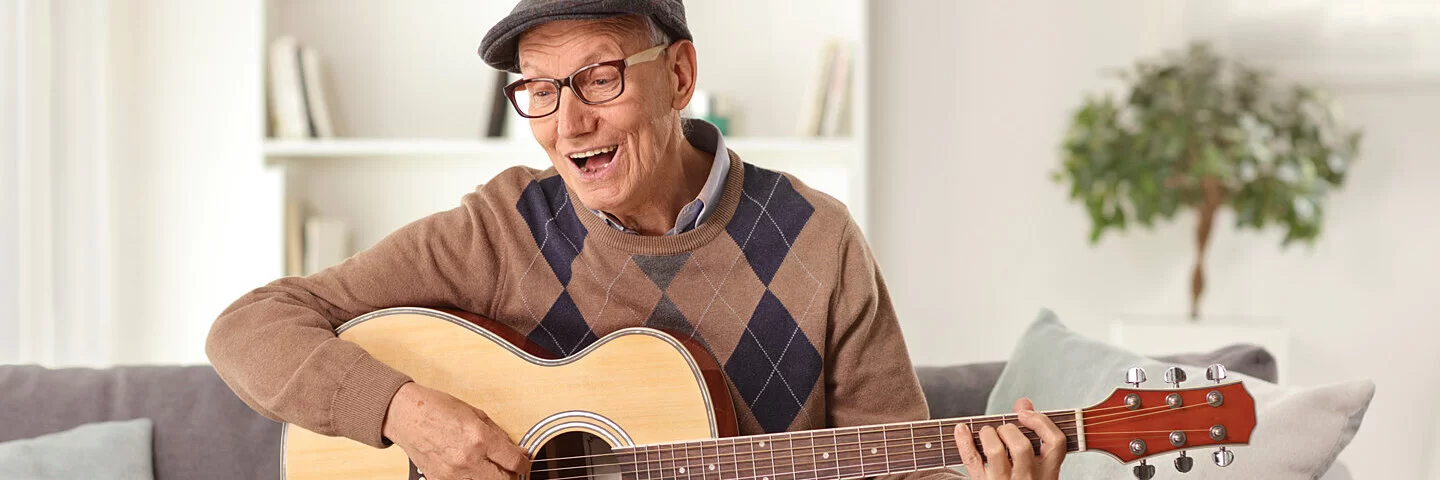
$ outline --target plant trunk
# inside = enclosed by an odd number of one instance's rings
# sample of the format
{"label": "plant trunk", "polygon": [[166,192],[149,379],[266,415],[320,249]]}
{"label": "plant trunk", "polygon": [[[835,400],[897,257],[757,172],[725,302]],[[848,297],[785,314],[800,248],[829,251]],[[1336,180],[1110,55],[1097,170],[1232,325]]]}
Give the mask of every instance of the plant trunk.
{"label": "plant trunk", "polygon": [[1205,287],[1204,271],[1204,262],[1215,216],[1222,202],[1223,189],[1218,179],[1211,177],[1205,177],[1201,182],[1202,203],[1197,231],[1197,241],[1198,253],[1192,277],[1190,317],[1192,321],[1198,321],[1199,311],[1199,302]]}

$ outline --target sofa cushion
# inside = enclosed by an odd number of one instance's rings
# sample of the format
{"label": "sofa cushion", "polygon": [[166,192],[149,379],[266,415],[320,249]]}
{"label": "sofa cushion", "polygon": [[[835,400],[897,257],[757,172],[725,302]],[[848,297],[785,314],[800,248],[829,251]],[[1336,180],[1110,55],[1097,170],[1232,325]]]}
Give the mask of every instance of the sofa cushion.
{"label": "sofa cushion", "polygon": [[[916,371],[929,406],[931,418],[951,418],[983,415],[991,392],[1005,367],[1005,362],[986,362],[980,363],[946,366],[917,366]],[[1206,353],[1192,353],[1158,357],[1162,362],[1196,366],[1206,366],[1213,363],[1223,364],[1230,370],[1268,381],[1275,382],[1277,375],[1277,365],[1274,357],[1262,347],[1251,345],[1237,344]]]}
{"label": "sofa cushion", "polygon": [[0,478],[36,480],[107,479],[114,480],[153,480],[152,453],[152,423],[148,418],[134,420],[85,424],[73,429],[32,438],[0,442]]}
{"label": "sofa cushion", "polygon": [[133,366],[104,369],[48,369],[36,366],[0,366],[0,441],[28,438],[70,429],[83,424],[106,421],[149,418],[154,421],[153,437],[155,478],[160,480],[199,478],[230,479],[273,479],[280,476],[280,424],[256,414],[235,395],[209,366]]}
{"label": "sofa cushion", "polygon": [[[1235,463],[1223,469],[1207,461],[1195,460],[1195,469],[1182,477],[1199,480],[1218,478],[1320,478],[1355,435],[1376,389],[1373,382],[1362,380],[1312,387],[1280,386],[1232,371],[1228,380],[1244,382],[1244,387],[1254,398],[1256,424],[1248,445],[1233,446]],[[1168,364],[1082,336],[1064,327],[1052,313],[1045,310],[1023,335],[993,392],[986,408],[989,413],[1008,413],[1018,397],[1030,397],[1039,409],[1082,407],[1107,397],[1117,386],[1116,374],[1136,365],[1152,372],[1150,388],[1165,388],[1158,378]],[[1116,463],[1113,457],[1101,454],[1078,454],[1067,457],[1062,468],[1062,479],[1126,478],[1132,466]],[[1204,385],[1205,368],[1181,365],[1190,380],[1186,386]],[[1173,454],[1151,459],[1162,467],[1171,462]],[[1210,448],[1192,454],[1209,455]],[[1095,424],[1114,423],[1117,418]]]}

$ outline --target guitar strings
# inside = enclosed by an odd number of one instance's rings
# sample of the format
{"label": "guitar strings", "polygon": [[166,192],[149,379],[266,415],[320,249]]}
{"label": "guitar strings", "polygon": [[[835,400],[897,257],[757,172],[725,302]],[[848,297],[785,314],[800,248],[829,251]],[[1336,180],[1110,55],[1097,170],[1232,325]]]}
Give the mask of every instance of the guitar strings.
{"label": "guitar strings", "polygon": [[[530,472],[553,472],[626,465],[639,466],[653,464],[662,464],[661,468],[637,469],[631,472],[621,472],[633,474],[635,479],[656,477],[663,478],[692,478],[695,473],[681,473],[672,477],[665,475],[683,468],[689,470],[698,467],[702,478],[710,472],[722,477],[726,466],[738,474],[742,469],[757,472],[752,476],[738,476],[727,480],[746,480],[767,479],[781,475],[792,475],[834,470],[838,473],[843,470],[861,469],[862,474],[852,478],[861,478],[875,475],[863,472],[866,467],[885,467],[881,469],[885,475],[940,468],[947,466],[946,459],[953,457],[942,451],[940,455],[929,451],[923,452],[912,450],[912,464],[917,467],[913,469],[894,470],[892,464],[904,464],[903,458],[897,461],[883,460],[879,462],[863,462],[852,465],[840,465],[839,461],[844,459],[838,457],[833,460],[816,460],[812,462],[794,461],[800,459],[790,456],[791,463],[780,462],[785,457],[768,459],[771,475],[762,475],[758,473],[766,465],[756,466],[757,461],[764,462],[768,460],[749,459],[750,467],[746,468],[741,466],[746,460],[723,461],[700,465],[687,463],[681,466],[677,460],[691,460],[702,457],[691,457],[653,460],[642,462],[626,462],[534,470]],[[1137,431],[1135,432],[1100,432],[1105,434],[1118,435],[1135,435],[1139,437],[1167,437],[1171,431]],[[794,470],[778,473],[777,468],[793,468],[807,463],[818,467],[810,470]],[[574,480],[591,478],[592,474],[568,477],[550,478],[545,480]],[[920,467],[920,463],[927,463],[937,460],[941,461],[942,465]],[[827,463],[832,461],[837,463],[835,467],[819,467],[819,463]],[[1038,439],[1031,439],[1032,448],[1039,448]],[[1195,430],[1179,430],[1187,432],[1206,432],[1205,428]],[[846,450],[846,453],[859,452],[864,449]],[[960,456],[957,449],[954,457],[958,460]],[[664,467],[663,463],[670,463],[671,467]],[[959,465],[958,461],[947,465]],[[910,444],[912,448],[920,444]],[[716,470],[706,470],[712,467]]]}
{"label": "guitar strings", "polygon": [[[913,436],[913,432],[918,429],[944,428],[947,421],[955,421],[951,429],[961,424],[965,424],[971,427],[971,435],[978,443],[980,431],[974,428],[974,424],[981,424],[982,428],[988,424],[1005,424],[1012,420],[1018,420],[1018,415],[1012,414],[999,415],[975,418],[966,421],[944,420],[936,420],[937,426],[916,426],[908,423],[906,427],[888,426],[876,431],[863,431],[863,428],[873,427],[846,427],[858,429],[852,435],[872,435],[876,433],[884,433],[906,431],[911,432],[914,439],[927,439],[931,440],[953,438],[950,434]],[[1104,415],[1085,415],[1086,428],[1142,416],[1137,414],[1164,413],[1159,411],[1175,410],[1208,404],[1201,403],[1183,407],[1173,408],[1167,405],[1149,407]],[[1051,411],[1038,412],[1048,417],[1061,416],[1069,418],[1068,420],[1052,420],[1067,436],[1067,440],[1077,433],[1078,428],[1074,428],[1062,426],[1076,423],[1074,410],[1055,410]],[[553,458],[546,461],[555,461],[596,458],[606,456],[610,454],[600,454]],[[828,444],[824,447],[842,447],[873,443],[878,441],[860,439],[856,442]],[[813,442],[817,435],[812,435],[807,438],[812,441],[812,446],[793,447],[777,450],[767,450],[771,452],[794,451],[808,449],[815,446]],[[705,446],[683,447],[673,443],[668,449],[667,453],[683,451],[695,448],[705,448]],[[789,436],[792,443],[796,440],[793,433],[779,433],[773,434],[746,437],[753,439],[771,436]],[[652,445],[641,445],[632,447],[625,447],[626,452],[621,453],[633,452],[642,453],[643,449]],[[1039,436],[1032,431],[1022,431],[1031,441],[1039,441]],[[1129,408],[1124,406],[1099,408],[1081,412],[1120,409]],[[752,454],[753,452],[730,452],[722,455],[739,455]],[[853,433],[825,434],[833,437],[841,435],[848,436]],[[1105,420],[1100,422],[1090,423],[1100,419],[1106,419],[1118,416],[1123,418]],[[718,442],[725,439],[710,439],[701,442]],[[1128,434],[1132,432],[1112,432],[1109,434]],[[673,459],[691,459],[696,457],[676,457]],[[762,440],[752,440],[742,444],[750,444]],[[727,445],[732,447],[743,443],[736,442]],[[881,439],[879,442],[888,444],[889,440]],[[1087,432],[1087,434],[1099,434],[1104,432]],[[728,446],[716,443],[714,447]],[[860,449],[853,451],[863,451]]]}

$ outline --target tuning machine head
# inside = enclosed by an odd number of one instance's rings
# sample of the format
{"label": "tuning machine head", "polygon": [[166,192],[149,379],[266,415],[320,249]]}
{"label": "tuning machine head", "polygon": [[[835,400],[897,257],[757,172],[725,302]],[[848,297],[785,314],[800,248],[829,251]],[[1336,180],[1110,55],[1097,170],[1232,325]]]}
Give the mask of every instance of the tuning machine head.
{"label": "tuning machine head", "polygon": [[1234,454],[1225,447],[1221,446],[1213,454],[1213,459],[1216,465],[1220,467],[1226,467],[1232,464],[1234,460]]}
{"label": "tuning machine head", "polygon": [[1206,370],[1206,379],[1214,382],[1218,384],[1227,378],[1228,374],[1227,370],[1225,366],[1217,363],[1209,365]]}
{"label": "tuning machine head", "polygon": [[1174,462],[1174,466],[1179,473],[1189,473],[1193,467],[1194,463],[1193,457],[1188,457],[1187,453],[1182,450]]}
{"label": "tuning machine head", "polygon": [[1181,383],[1185,382],[1187,379],[1187,374],[1183,369],[1177,366],[1173,366],[1166,369],[1164,373],[1164,382],[1171,384],[1176,388],[1179,388]]}
{"label": "tuning machine head", "polygon": [[1140,367],[1131,367],[1126,373],[1126,378],[1125,382],[1130,384],[1137,388],[1147,380],[1145,370]]}
{"label": "tuning machine head", "polygon": [[1135,477],[1140,480],[1150,480],[1155,476],[1156,470],[1153,465],[1149,465],[1146,461],[1142,459],[1139,464],[1133,467],[1132,471]]}

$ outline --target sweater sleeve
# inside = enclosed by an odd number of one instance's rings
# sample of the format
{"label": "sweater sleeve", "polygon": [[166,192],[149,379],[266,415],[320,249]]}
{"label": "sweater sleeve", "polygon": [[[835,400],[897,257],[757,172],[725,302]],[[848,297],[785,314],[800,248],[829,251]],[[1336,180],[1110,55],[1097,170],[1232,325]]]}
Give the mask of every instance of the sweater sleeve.
{"label": "sweater sleeve", "polygon": [[[839,255],[839,273],[831,301],[831,333],[828,346],[827,386],[828,424],[833,427],[873,425],[929,419],[929,411],[908,353],[899,324],[883,279],[867,243],[852,220],[842,234]],[[906,474],[883,476],[884,480],[947,480],[961,477],[952,470],[930,470]]]}
{"label": "sweater sleeve", "polygon": [[354,343],[339,339],[333,330],[350,319],[378,309],[400,306],[454,307],[473,312],[485,312],[496,285],[497,258],[482,227],[484,204],[477,193],[470,193],[460,207],[423,218],[396,231],[372,247],[335,266],[306,277],[285,277],[245,294],[225,310],[211,326],[205,352],[222,379],[254,410],[272,419],[293,424],[324,435],[343,436],[380,449],[390,444],[380,433],[392,396],[410,378],[378,361]]}

